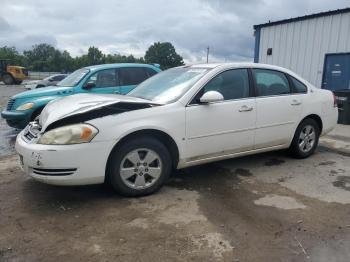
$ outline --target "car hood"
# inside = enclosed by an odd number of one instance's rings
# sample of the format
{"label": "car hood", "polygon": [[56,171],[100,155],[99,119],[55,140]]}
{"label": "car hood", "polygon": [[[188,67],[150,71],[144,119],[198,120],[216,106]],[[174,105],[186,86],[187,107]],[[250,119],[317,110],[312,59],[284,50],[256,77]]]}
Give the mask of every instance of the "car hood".
{"label": "car hood", "polygon": [[45,87],[28,91],[22,92],[12,97],[15,99],[21,99],[26,98],[24,99],[35,97],[54,96],[60,95],[72,90],[74,88],[70,87],[63,87],[51,86],[47,86],[49,87]]}
{"label": "car hood", "polygon": [[43,131],[66,125],[85,122],[92,119],[139,109],[147,108],[158,105],[148,100],[123,95],[107,94],[77,94],[54,100],[47,104],[40,116],[39,123]]}

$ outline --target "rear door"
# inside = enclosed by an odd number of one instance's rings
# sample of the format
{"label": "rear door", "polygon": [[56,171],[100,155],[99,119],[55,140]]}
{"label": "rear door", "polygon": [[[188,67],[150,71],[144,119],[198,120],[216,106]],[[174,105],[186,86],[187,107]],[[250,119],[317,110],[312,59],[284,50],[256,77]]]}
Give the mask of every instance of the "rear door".
{"label": "rear door", "polygon": [[256,99],[257,115],[255,142],[255,149],[259,149],[264,148],[288,144],[295,131],[295,127],[300,119],[300,117],[303,105],[304,93],[294,91],[293,82],[289,80],[287,75],[279,71],[263,69],[252,69],[257,95]]}

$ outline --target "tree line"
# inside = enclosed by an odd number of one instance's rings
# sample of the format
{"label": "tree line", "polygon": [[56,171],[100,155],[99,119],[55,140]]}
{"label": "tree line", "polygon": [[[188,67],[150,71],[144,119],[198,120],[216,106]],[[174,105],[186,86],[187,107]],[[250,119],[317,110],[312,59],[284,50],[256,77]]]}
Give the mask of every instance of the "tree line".
{"label": "tree line", "polygon": [[183,59],[176,51],[173,45],[168,42],[156,42],[147,49],[144,57],[137,58],[132,55],[108,54],[104,54],[98,47],[90,46],[87,53],[80,56],[72,57],[68,51],[62,51],[46,43],[34,45],[31,49],[20,52],[14,47],[10,46],[6,46],[0,47],[0,59],[11,59],[11,64],[23,66],[32,71],[47,72],[71,72],[82,67],[101,64],[110,63],[156,63],[160,65],[163,70],[169,68],[182,65],[184,64]]}

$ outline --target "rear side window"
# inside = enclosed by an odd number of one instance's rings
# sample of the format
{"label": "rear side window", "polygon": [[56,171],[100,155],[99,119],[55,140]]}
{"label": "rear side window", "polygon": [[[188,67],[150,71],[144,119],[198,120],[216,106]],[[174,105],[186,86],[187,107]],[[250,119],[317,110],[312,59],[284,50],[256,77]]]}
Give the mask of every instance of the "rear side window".
{"label": "rear side window", "polygon": [[56,75],[58,76],[54,76],[53,79],[55,81],[60,81],[64,79],[65,77],[65,75]]}
{"label": "rear side window", "polygon": [[150,68],[146,67],[147,68],[144,68],[148,77],[150,77],[156,74],[157,72],[154,70]]}
{"label": "rear side window", "polygon": [[290,89],[288,80],[284,73],[272,70],[258,69],[253,69],[253,75],[255,79],[258,96],[266,96],[279,95],[288,94],[290,93]]}
{"label": "rear side window", "polygon": [[307,92],[307,88],[303,83],[291,76],[289,76],[293,84],[294,88],[294,93],[305,93]]}
{"label": "rear side window", "polygon": [[148,76],[146,72],[143,67],[130,67],[126,68],[121,68],[119,69],[120,85],[123,86],[133,85],[137,85],[142,82],[148,78]]}

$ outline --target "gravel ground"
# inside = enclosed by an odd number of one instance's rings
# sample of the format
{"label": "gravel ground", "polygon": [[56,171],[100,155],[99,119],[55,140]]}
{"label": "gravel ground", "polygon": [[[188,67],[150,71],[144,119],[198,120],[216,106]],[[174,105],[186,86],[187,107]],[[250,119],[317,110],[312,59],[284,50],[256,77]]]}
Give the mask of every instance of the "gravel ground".
{"label": "gravel ground", "polygon": [[[0,157],[15,153],[14,152],[14,144],[17,133],[18,135],[19,130],[14,129],[7,126],[6,121],[0,117]],[[25,91],[24,86],[25,85],[15,85],[11,86],[3,85],[1,81],[0,84],[0,109],[1,111],[5,109],[6,109],[7,103],[10,97],[20,92]]]}
{"label": "gravel ground", "polygon": [[[312,157],[304,160],[291,159],[281,151],[224,161],[188,169],[176,173],[159,193],[148,197],[129,199],[119,197],[104,185],[77,187],[55,187],[36,182],[23,174],[18,167],[17,158],[13,153],[13,142],[16,131],[6,127],[1,119],[0,178],[0,261],[211,261],[343,261],[350,262],[350,152],[348,148],[350,140],[335,140],[350,133],[345,131],[327,138]],[[6,87],[0,85],[0,101],[2,108],[6,103],[7,97],[21,90],[21,87]],[[344,131],[348,127],[342,127],[338,130]]]}

